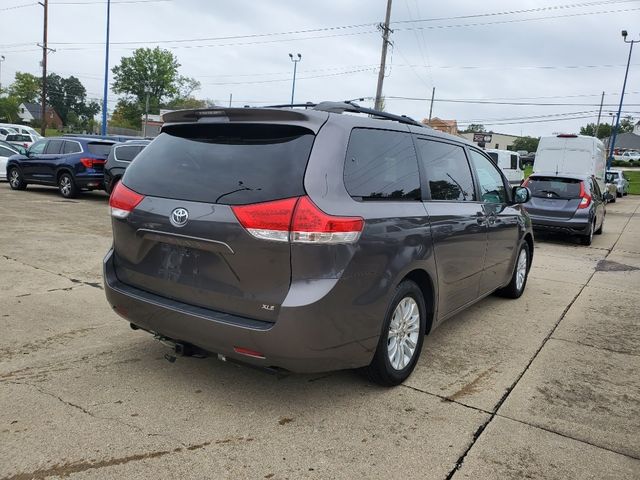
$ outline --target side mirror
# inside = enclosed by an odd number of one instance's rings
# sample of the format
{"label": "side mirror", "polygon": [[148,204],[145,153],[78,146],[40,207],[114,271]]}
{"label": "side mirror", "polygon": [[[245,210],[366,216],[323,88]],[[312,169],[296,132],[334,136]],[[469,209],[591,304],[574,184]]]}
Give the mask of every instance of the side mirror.
{"label": "side mirror", "polygon": [[515,186],[512,190],[512,196],[514,204],[521,204],[526,203],[530,200],[531,196],[530,190],[526,187],[520,186]]}

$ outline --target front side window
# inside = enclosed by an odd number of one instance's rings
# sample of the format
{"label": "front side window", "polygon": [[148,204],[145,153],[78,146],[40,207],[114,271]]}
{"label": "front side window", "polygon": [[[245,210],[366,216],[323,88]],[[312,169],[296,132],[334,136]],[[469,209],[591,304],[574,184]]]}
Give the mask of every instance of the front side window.
{"label": "front side window", "polygon": [[471,171],[463,147],[456,145],[424,139],[417,139],[417,144],[420,160],[424,166],[425,180],[429,188],[431,200],[460,201],[476,201],[476,196]]}
{"label": "front side window", "polygon": [[487,203],[507,203],[507,194],[502,175],[496,166],[486,157],[479,152],[474,150],[470,150],[470,154],[477,173],[480,190],[481,200]]}
{"label": "front side window", "polygon": [[48,142],[47,140],[43,140],[33,143],[28,150],[29,154],[42,154]]}
{"label": "front side window", "polygon": [[350,138],[345,161],[344,178],[345,186],[349,194],[353,197],[360,200],[384,200],[388,201],[403,200],[420,200],[420,183],[418,165],[414,145],[410,134],[401,132],[371,129],[354,129]]}

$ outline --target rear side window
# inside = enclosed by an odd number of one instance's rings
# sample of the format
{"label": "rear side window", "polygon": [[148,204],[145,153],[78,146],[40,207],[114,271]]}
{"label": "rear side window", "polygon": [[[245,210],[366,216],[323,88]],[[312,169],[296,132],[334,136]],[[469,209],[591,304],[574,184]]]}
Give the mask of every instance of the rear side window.
{"label": "rear side window", "polygon": [[88,150],[92,155],[107,157],[112,147],[113,143],[89,142],[87,145]]}
{"label": "rear side window", "polygon": [[308,130],[301,127],[285,125],[217,124],[183,124],[166,127],[160,135],[140,153],[125,173],[124,184],[140,194],[191,201],[236,205],[256,203],[304,195],[304,174],[315,136]]}
{"label": "rear side window", "polygon": [[476,196],[471,171],[464,150],[461,146],[435,141],[418,138],[417,142],[419,155],[423,164],[427,183],[429,187],[431,200],[460,201],[476,201]]}
{"label": "rear side window", "polygon": [[345,160],[344,179],[346,189],[351,196],[360,200],[420,200],[420,186],[418,162],[410,133],[370,129],[354,129],[351,134]]}
{"label": "rear side window", "polygon": [[518,170],[518,156],[514,154],[511,154],[510,157],[510,169],[516,170],[517,168]]}
{"label": "rear side window", "polygon": [[6,147],[0,146],[0,157],[8,157],[16,154],[16,153]]}
{"label": "rear side window", "polygon": [[554,177],[529,177],[528,187],[534,197],[554,198],[569,199],[575,199],[580,197],[580,187],[581,181],[577,179]]}
{"label": "rear side window", "polygon": [[488,154],[489,156],[496,165],[499,165],[499,157],[497,153],[495,152],[488,152]]}
{"label": "rear side window", "polygon": [[126,162],[131,162],[140,152],[144,147],[140,146],[120,146],[115,148],[114,156],[116,160]]}
{"label": "rear side window", "polygon": [[47,145],[44,152],[46,154],[57,154],[61,153],[62,147],[64,141],[60,140],[50,140]]}
{"label": "rear side window", "polygon": [[65,140],[63,153],[65,154],[80,153],[82,150],[79,144],[73,141],[66,141]]}

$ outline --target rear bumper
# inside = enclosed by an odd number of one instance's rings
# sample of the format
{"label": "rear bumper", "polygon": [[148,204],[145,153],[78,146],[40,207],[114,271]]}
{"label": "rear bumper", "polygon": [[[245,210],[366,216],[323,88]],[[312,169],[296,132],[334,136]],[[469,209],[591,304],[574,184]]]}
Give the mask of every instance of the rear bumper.
{"label": "rear bumper", "polygon": [[[292,307],[281,307],[276,324],[228,314],[198,307],[171,300],[122,283],[117,278],[113,263],[113,250],[109,250],[103,262],[105,288],[107,299],[114,311],[126,320],[141,328],[177,341],[191,344],[212,353],[221,354],[239,361],[261,367],[275,367],[299,373],[320,372],[361,367],[370,364],[377,345],[382,319],[371,321],[356,320],[348,311],[331,312],[322,300],[308,305]],[[235,353],[234,346],[262,353],[263,359]]]}
{"label": "rear bumper", "polygon": [[104,189],[104,176],[102,172],[98,174],[92,174],[76,175],[74,179],[76,184],[79,188],[98,189]]}
{"label": "rear bumper", "polygon": [[588,218],[572,219],[568,219],[564,220],[560,219],[554,219],[547,217],[536,216],[529,214],[532,222],[532,226],[534,230],[572,234],[584,235],[588,234],[591,223]]}

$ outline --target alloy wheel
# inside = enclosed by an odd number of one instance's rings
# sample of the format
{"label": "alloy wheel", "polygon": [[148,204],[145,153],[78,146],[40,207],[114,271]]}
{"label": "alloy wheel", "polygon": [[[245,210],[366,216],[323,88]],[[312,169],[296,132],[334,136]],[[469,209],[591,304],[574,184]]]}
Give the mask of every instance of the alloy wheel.
{"label": "alloy wheel", "polygon": [[392,368],[399,371],[405,368],[411,361],[415,354],[419,336],[420,326],[420,313],[418,305],[414,298],[407,296],[402,299],[395,308],[390,322],[387,343],[387,353]]}
{"label": "alloy wheel", "polygon": [[60,180],[60,190],[63,196],[68,196],[71,192],[72,187],[71,183],[71,179],[67,176],[65,174]]}
{"label": "alloy wheel", "polygon": [[12,169],[11,171],[9,180],[10,184],[13,188],[18,188],[20,184],[20,176],[19,172],[15,169]]}
{"label": "alloy wheel", "polygon": [[528,258],[526,250],[523,248],[520,252],[517,263],[516,269],[516,288],[519,292],[522,288],[526,279]]}

